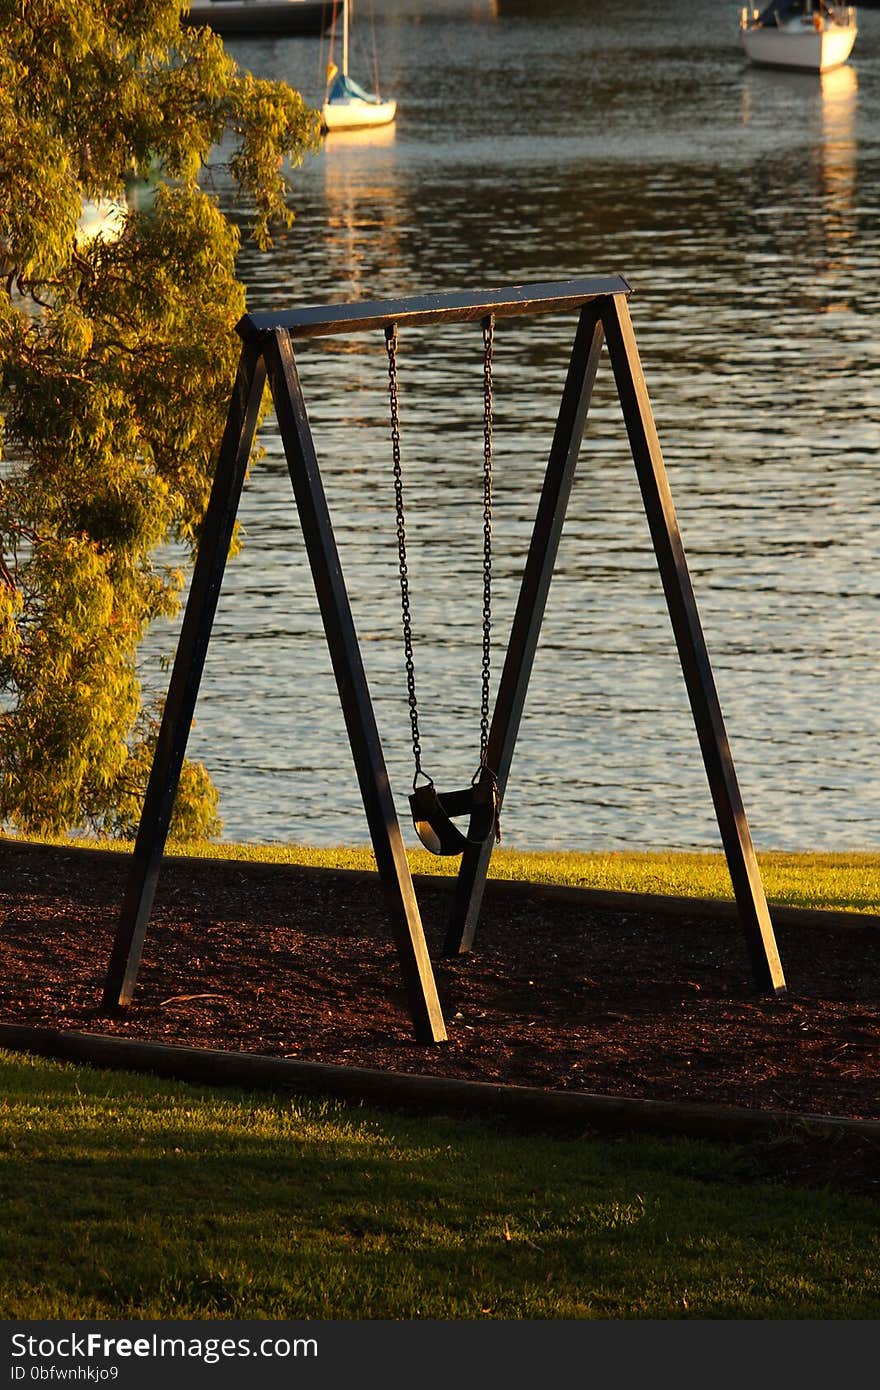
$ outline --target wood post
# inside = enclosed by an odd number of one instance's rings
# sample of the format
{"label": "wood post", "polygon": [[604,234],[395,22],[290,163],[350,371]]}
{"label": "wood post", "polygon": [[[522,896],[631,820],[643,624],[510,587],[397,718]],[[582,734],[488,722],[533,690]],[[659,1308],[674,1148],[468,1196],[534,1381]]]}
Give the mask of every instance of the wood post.
{"label": "wood post", "polygon": [[[604,339],[599,306],[592,303],[581,310],[535,522],[489,732],[487,764],[497,775],[499,795],[503,798],[521,720],[577,462]],[[470,845],[465,851],[455,887],[444,948],[447,957],[468,952],[473,943],[494,842],[491,837],[481,846]]]}
{"label": "wood post", "polygon": [[272,335],[266,354],[272,392],[346,726],[417,1039],[428,1043],[446,1040],[446,1031],[366,678],[288,332],[282,328]]}
{"label": "wood post", "polygon": [[122,909],[104,985],[102,1006],[106,1011],[130,1003],[140,963],[147,922],[151,910],[222,581],[255,432],[267,370],[258,345],[250,343],[242,351],[227,418],[157,742]]}
{"label": "wood post", "polygon": [[625,296],[620,293],[603,302],[602,316],[616,383],[677,648],[754,975],[757,988],[782,996],[786,987],[759,870],[744,809],[696,603]]}

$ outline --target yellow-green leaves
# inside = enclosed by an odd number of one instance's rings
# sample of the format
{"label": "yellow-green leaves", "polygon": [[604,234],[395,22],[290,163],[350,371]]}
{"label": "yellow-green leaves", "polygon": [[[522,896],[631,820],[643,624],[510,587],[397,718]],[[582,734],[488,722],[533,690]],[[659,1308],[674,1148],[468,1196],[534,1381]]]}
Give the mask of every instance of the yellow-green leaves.
{"label": "yellow-green leaves", "polygon": [[[239,233],[197,181],[210,152],[220,148],[253,211],[253,235],[265,245],[273,227],[291,222],[287,174],[318,141],[318,118],[289,87],[242,74],[209,30],[180,29],[180,0],[0,0],[0,458],[0,824],[46,833],[82,826],[129,834],[138,813],[156,734],[157,711],[142,711],[134,658],[148,623],[176,608],[182,577],[155,563],[157,548],[172,537],[194,546],[206,505],[238,349],[233,327],[245,310],[244,292],[234,273]],[[217,831],[216,794],[203,768],[186,766],[177,803],[178,833],[207,834]],[[104,199],[120,203],[119,223],[105,236],[87,237],[82,230],[85,207]],[[127,211],[125,189],[135,176],[151,179],[152,195]]]}
{"label": "yellow-green leaves", "polygon": [[294,167],[298,166],[308,151],[316,149],[320,140],[320,123],[317,113],[307,108],[299,94],[280,85],[273,90],[248,75],[241,75],[236,79],[229,105],[229,120],[239,140],[239,148],[231,161],[231,170],[236,180],[254,199],[259,214],[252,233],[260,246],[269,245],[272,220],[280,220],[289,225],[294,218],[285,202],[286,182],[279,153],[283,149]]}

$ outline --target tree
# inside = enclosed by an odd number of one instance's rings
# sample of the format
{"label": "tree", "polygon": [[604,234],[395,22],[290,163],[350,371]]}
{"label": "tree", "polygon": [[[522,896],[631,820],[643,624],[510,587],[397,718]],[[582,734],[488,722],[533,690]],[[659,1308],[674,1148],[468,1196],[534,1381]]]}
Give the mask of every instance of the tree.
{"label": "tree", "polygon": [[[249,211],[251,234],[265,248],[275,225],[293,222],[284,157],[293,169],[319,141],[318,116],[285,84],[260,81],[238,69],[211,32],[180,27],[181,0],[0,0],[0,524],[0,825],[40,834],[87,826],[125,835],[135,828],[157,729],[158,709],[143,707],[136,667],[137,648],[153,618],[175,612],[184,575],[157,562],[157,548],[172,539],[194,548],[205,509],[238,349],[233,327],[244,310],[244,291],[234,272],[240,234],[199,181],[211,151],[221,148]],[[217,795],[202,766],[186,764],[171,833],[194,835],[217,832]],[[154,182],[148,205],[124,212],[115,236],[86,239],[80,229],[84,205],[105,199],[121,201],[131,178]]]}

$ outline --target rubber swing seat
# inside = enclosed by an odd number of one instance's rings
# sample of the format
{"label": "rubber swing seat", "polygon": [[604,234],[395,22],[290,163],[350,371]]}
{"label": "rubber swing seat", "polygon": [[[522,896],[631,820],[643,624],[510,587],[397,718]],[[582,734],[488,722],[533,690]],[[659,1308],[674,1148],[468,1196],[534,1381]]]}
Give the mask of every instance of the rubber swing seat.
{"label": "rubber swing seat", "polygon": [[[433,854],[439,856],[460,856],[470,846],[482,846],[494,833],[498,839],[497,783],[493,773],[483,768],[477,780],[467,788],[446,793],[438,793],[432,781],[415,789],[409,798],[413,824],[420,841]],[[467,833],[454,824],[453,817],[469,817]]]}

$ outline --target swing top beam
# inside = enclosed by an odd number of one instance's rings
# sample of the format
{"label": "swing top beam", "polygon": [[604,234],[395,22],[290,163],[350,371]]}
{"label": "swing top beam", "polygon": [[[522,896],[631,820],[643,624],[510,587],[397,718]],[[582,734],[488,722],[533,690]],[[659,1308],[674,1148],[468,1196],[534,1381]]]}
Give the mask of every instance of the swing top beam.
{"label": "swing top beam", "polygon": [[480,292],[456,292],[385,301],[365,301],[308,307],[286,311],[260,312],[245,315],[236,327],[244,342],[250,342],[266,333],[284,329],[292,338],[310,338],[376,330],[392,323],[411,326],[432,323],[452,323],[478,320],[491,313],[499,318],[577,309],[596,298],[631,294],[631,288],[623,276],[614,275],[570,281],[538,283]]}

